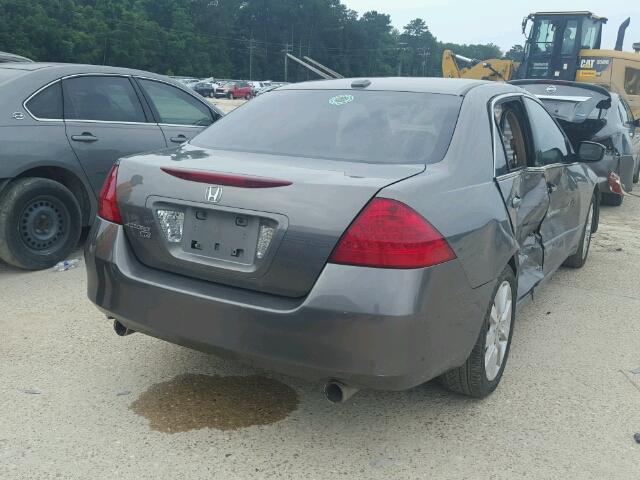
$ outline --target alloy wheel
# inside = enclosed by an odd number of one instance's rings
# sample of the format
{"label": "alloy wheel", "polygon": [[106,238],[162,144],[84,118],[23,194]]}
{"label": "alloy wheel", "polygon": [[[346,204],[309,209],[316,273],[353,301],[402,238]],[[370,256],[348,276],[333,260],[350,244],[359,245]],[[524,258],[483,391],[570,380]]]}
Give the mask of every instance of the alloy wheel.
{"label": "alloy wheel", "polygon": [[504,362],[506,356],[511,326],[513,302],[511,283],[504,281],[499,287],[494,298],[489,319],[489,324],[485,342],[485,373],[488,380],[493,381],[498,375]]}
{"label": "alloy wheel", "polygon": [[589,211],[585,225],[585,231],[582,248],[582,258],[585,259],[588,253],[591,241],[593,224],[593,213],[594,209],[593,204],[590,207]]}

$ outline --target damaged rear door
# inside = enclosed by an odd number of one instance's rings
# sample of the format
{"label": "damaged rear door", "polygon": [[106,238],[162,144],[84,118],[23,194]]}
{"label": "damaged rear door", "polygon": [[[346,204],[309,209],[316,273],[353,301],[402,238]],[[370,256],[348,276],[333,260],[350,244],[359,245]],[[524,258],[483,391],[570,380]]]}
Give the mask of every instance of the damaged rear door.
{"label": "damaged rear door", "polygon": [[494,102],[492,110],[494,117],[494,142],[496,180],[510,217],[516,240],[519,246],[518,258],[519,262],[518,299],[524,297],[544,276],[545,255],[540,229],[549,207],[549,194],[544,173],[541,169],[529,168],[533,157],[531,137],[521,94],[501,98]]}
{"label": "damaged rear door", "polygon": [[584,220],[581,216],[582,189],[585,179],[581,169],[572,170],[571,166],[578,163],[572,160],[570,142],[544,107],[530,98],[524,98],[534,143],[533,169],[541,171],[544,175],[549,195],[549,208],[540,228],[545,255],[544,268],[545,276],[556,270],[576,248],[581,238]]}

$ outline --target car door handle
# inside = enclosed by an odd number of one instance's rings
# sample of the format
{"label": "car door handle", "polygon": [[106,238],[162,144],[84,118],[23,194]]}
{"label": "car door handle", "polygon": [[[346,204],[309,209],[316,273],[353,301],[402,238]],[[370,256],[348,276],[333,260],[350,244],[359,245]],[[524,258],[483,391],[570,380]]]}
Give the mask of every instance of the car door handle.
{"label": "car door handle", "polygon": [[98,138],[89,132],[84,132],[80,135],[72,135],[71,138],[73,141],[82,142],[93,142],[98,141]]}
{"label": "car door handle", "polygon": [[547,183],[548,191],[549,193],[553,193],[553,192],[557,191],[558,187],[556,184],[551,183]]}
{"label": "car door handle", "polygon": [[183,143],[187,141],[188,140],[186,136],[181,134],[180,135],[173,137],[170,138],[170,141],[174,143]]}
{"label": "car door handle", "polygon": [[519,208],[521,204],[521,198],[516,196],[516,197],[513,198],[511,203],[512,203],[513,208]]}

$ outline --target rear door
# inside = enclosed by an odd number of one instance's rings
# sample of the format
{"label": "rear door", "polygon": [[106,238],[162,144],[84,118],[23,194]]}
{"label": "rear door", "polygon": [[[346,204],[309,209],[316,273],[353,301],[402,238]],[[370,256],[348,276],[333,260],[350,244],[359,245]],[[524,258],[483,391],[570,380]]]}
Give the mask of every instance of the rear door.
{"label": "rear door", "polygon": [[145,115],[142,105],[129,77],[112,75],[108,76],[87,75],[63,79],[62,83],[64,95],[64,112],[67,137],[96,194],[99,192],[110,168],[118,158],[132,154],[159,149],[166,146],[163,134],[158,126]]}
{"label": "rear door", "polygon": [[221,117],[202,100],[172,85],[155,80],[139,78],[136,79],[142,90],[164,135],[167,146],[176,146],[189,140]]}
{"label": "rear door", "polygon": [[581,218],[581,186],[584,176],[580,164],[572,162],[570,145],[569,141],[555,121],[543,106],[530,98],[525,98],[525,102],[534,144],[533,164],[530,170],[541,172],[544,176],[549,197],[549,207],[540,228],[545,253],[544,270],[545,276],[558,268],[575,248],[580,239],[584,219]]}
{"label": "rear door", "polygon": [[544,173],[540,169],[529,168],[533,155],[524,106],[521,95],[502,97],[493,104],[496,179],[509,214],[519,248],[518,256],[519,262],[518,298],[523,298],[544,276],[543,266],[545,258],[540,228],[549,206],[549,197]]}

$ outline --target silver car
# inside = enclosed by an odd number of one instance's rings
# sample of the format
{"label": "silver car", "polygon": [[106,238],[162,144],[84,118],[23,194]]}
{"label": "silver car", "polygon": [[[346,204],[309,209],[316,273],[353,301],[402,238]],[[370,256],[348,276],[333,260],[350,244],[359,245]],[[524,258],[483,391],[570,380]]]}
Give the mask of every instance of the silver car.
{"label": "silver car", "polygon": [[221,112],[196,94],[167,77],[143,71],[105,66],[25,62],[21,63],[0,63],[0,103],[3,112],[0,116],[0,259],[17,267],[34,270],[48,268],[65,259],[77,245],[83,228],[91,225],[96,215],[97,196],[112,165],[122,156],[171,147],[187,141],[222,116]]}
{"label": "silver car", "polygon": [[577,155],[561,129],[536,97],[513,85],[468,80],[383,78],[367,80],[345,79],[289,85],[242,106],[178,149],[128,157],[112,170],[101,194],[99,215],[86,249],[89,298],[115,322],[116,332],[123,335],[137,331],[189,347],[230,356],[288,374],[326,381],[326,395],[333,401],[343,401],[358,388],[403,390],[439,376],[451,390],[478,397],[490,394],[499,383],[507,360],[516,310],[562,264],[580,268],[587,258],[592,233],[598,228],[598,192],[595,174],[583,162],[602,159],[603,146],[586,141]]}

